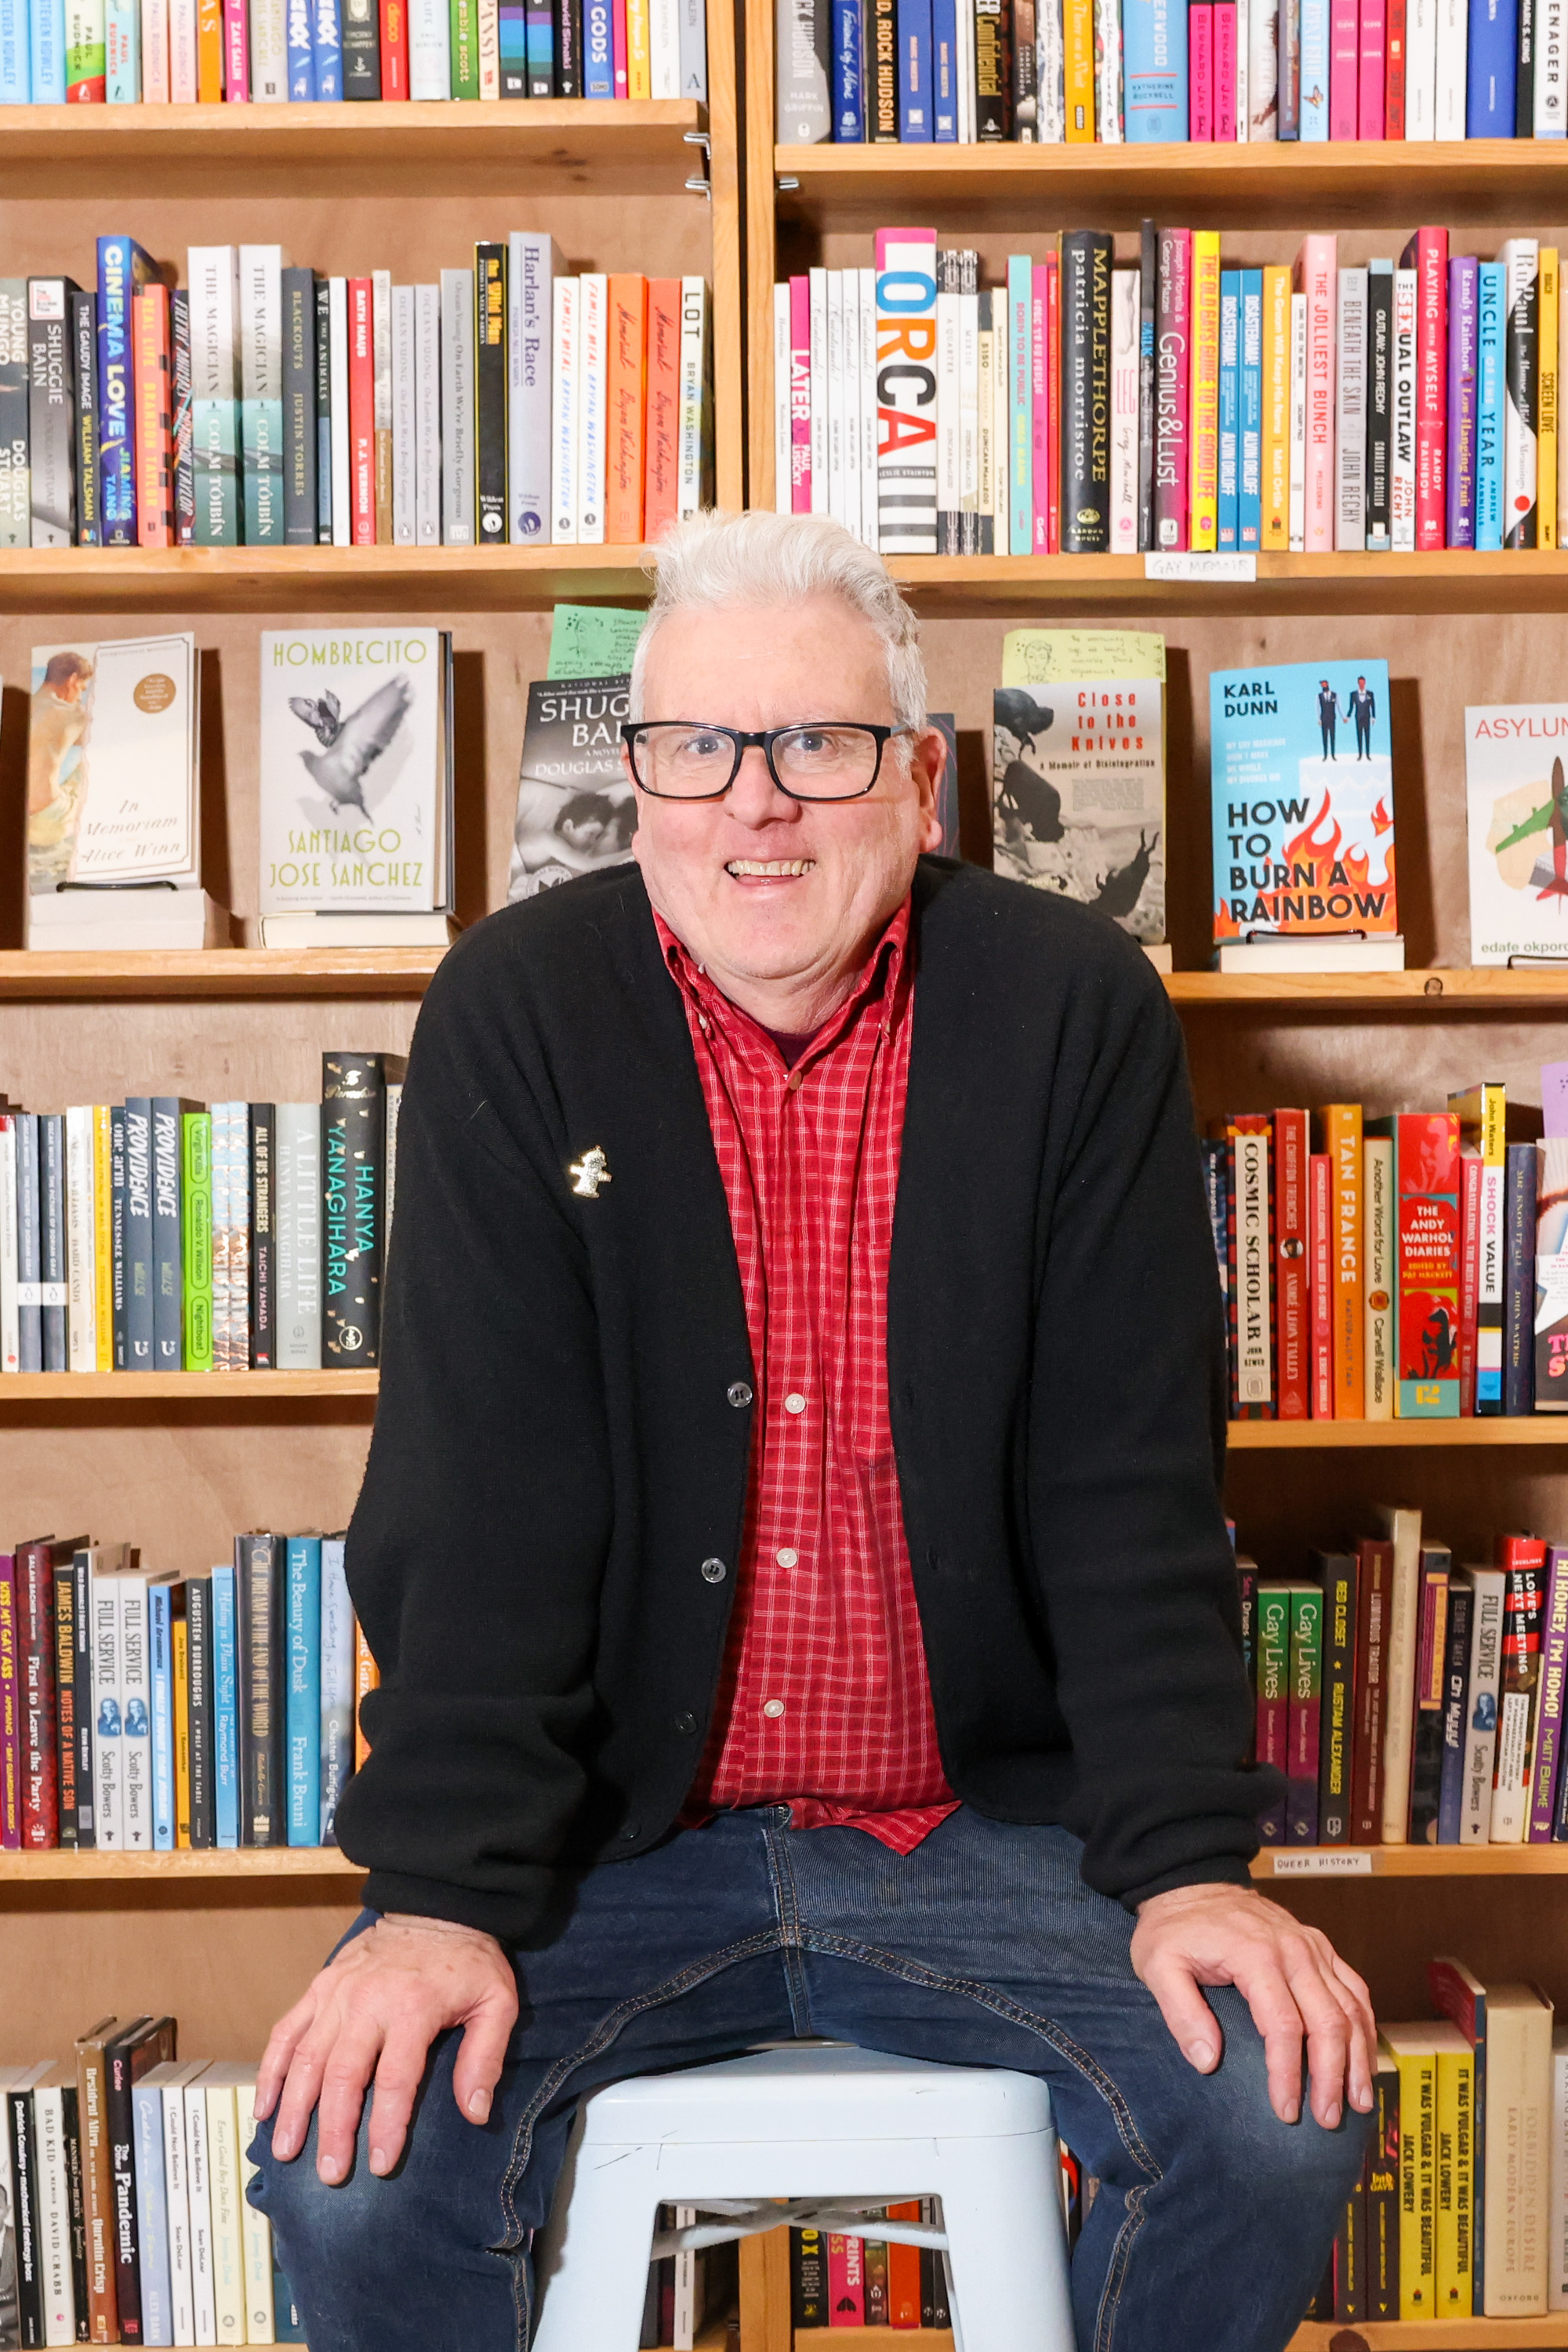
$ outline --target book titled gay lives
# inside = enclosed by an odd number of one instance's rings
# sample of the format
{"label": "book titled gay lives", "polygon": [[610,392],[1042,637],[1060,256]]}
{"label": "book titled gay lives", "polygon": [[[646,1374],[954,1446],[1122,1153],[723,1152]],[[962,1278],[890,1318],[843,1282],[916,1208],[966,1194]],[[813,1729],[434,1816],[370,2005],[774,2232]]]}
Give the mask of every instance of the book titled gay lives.
{"label": "book titled gay lives", "polygon": [[260,640],[260,911],[265,946],[446,944],[452,888],[452,717],[450,636],[440,630],[394,627],[263,632]]}
{"label": "book titled gay lives", "polygon": [[1506,965],[1513,959],[1568,960],[1568,705],[1538,704],[1467,708],[1465,718],[1470,903],[1470,953],[1473,965]]}
{"label": "book titled gay lives", "polygon": [[530,684],[508,892],[509,903],[523,900],[579,876],[627,862],[637,822],[636,790],[622,763],[620,723],[629,711],[629,675],[618,674],[587,677],[552,677]]}
{"label": "book titled gay lives", "polygon": [[1256,667],[1210,675],[1215,939],[1221,971],[1401,970],[1405,952],[1397,919],[1393,771],[1387,664],[1367,660]]}

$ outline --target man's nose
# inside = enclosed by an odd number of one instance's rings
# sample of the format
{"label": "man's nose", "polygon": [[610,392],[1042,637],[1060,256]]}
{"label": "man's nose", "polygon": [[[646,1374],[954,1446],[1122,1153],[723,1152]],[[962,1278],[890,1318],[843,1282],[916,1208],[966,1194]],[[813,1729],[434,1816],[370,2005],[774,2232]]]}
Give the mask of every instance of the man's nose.
{"label": "man's nose", "polygon": [[743,751],[741,766],[730,793],[730,813],[736,820],[746,825],[760,826],[770,822],[793,820],[797,812],[797,804],[779,790],[774,782],[761,746],[750,746]]}

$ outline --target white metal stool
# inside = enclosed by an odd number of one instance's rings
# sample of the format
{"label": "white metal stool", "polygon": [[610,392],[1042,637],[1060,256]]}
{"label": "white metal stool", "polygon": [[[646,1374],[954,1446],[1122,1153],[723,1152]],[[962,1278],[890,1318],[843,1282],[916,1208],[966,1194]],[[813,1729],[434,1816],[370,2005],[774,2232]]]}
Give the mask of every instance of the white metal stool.
{"label": "white metal stool", "polygon": [[[790,2222],[946,2247],[956,2352],[1074,2352],[1058,2147],[1047,2091],[1037,2079],[1011,2072],[948,2067],[841,2046],[778,2047],[721,2063],[625,2081],[583,2102],[550,2223],[534,2248],[542,2304],[532,2352],[635,2352],[658,2204],[697,2207],[696,2227],[660,2237],[654,2251],[712,2244]],[[860,2208],[932,2195],[942,2198],[942,2230],[860,2219]]]}

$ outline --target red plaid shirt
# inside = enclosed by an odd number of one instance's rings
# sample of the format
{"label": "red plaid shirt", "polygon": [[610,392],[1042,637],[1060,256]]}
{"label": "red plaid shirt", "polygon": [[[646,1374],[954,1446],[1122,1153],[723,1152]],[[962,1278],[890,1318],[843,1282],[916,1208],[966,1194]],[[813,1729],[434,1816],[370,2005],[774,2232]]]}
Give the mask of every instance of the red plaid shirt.
{"label": "red plaid shirt", "polygon": [[891,1235],[908,1082],[912,998],[907,900],[890,922],[851,997],[789,1068],[769,1034],[723,995],[658,916],[658,937],[686,1007],[736,1244],[757,1388],[742,1559],[713,1725],[686,1817],[734,1807],[788,1801],[795,1826],[853,1824],[907,1853],[956,1806],[942,1769],[901,1509],[887,1390],[887,1300]]}

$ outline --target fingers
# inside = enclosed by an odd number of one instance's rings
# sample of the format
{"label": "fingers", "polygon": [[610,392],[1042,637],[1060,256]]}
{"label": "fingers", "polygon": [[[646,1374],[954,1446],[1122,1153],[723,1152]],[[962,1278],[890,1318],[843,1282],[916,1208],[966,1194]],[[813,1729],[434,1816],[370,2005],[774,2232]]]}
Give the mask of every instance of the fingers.
{"label": "fingers", "polygon": [[353,2163],[365,2091],[383,2049],[383,2027],[374,2016],[360,2014],[344,2020],[321,2068],[317,2100],[317,2173],[325,2185],[335,2185],[346,2178]]}
{"label": "fingers", "polygon": [[482,1998],[468,2019],[454,2069],[453,2093],[460,2113],[479,2125],[488,2120],[494,2088],[499,2080],[517,2011],[516,1986],[509,1972]]}
{"label": "fingers", "polygon": [[1321,2126],[1335,2129],[1342,2117],[1351,2054],[1352,2017],[1339,1997],[1340,1988],[1311,1943],[1303,1937],[1286,1946],[1286,1971],[1291,1995],[1306,2032],[1310,2110]]}
{"label": "fingers", "polygon": [[1192,2065],[1201,2073],[1210,2073],[1218,2063],[1222,2043],[1221,2031],[1189,1965],[1175,1955],[1152,1962],[1145,1980],[1157,2003],[1168,2030]]}
{"label": "fingers", "polygon": [[330,2017],[314,2024],[295,2047],[278,2104],[271,2141],[273,2156],[287,2162],[300,2153],[308,2134],[310,2116],[317,2101],[334,2036],[335,2020]]}
{"label": "fingers", "polygon": [[1237,1970],[1234,1981],[1245,1998],[1264,2046],[1270,2106],[1281,2122],[1293,2125],[1300,2119],[1303,2032],[1303,2019],[1284,1972],[1271,1951],[1256,1956]]}
{"label": "fingers", "polygon": [[379,2178],[391,2173],[401,2157],[414,2105],[423,2077],[428,2049],[428,2037],[416,2026],[389,2032],[376,2071],[370,2128],[369,2170]]}
{"label": "fingers", "polygon": [[254,2105],[255,2118],[264,2120],[271,2112],[278,2095],[288,2074],[297,2047],[314,2019],[318,2003],[318,1988],[314,1984],[296,2005],[274,2026],[258,2069]]}

